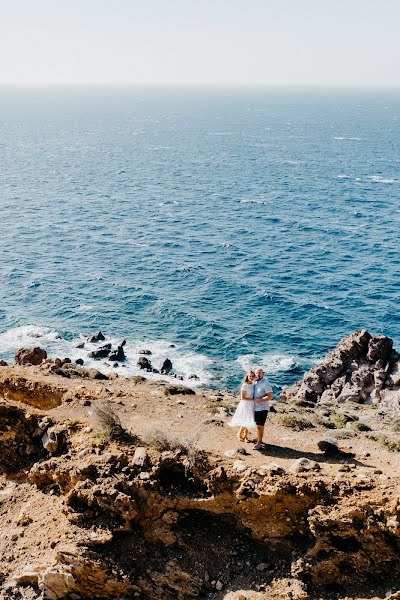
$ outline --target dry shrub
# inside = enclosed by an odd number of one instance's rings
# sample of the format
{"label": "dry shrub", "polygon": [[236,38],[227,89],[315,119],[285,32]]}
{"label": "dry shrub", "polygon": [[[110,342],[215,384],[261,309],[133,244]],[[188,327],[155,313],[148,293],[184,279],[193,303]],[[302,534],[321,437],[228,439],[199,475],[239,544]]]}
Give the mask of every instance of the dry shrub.
{"label": "dry shrub", "polygon": [[114,411],[110,402],[106,401],[102,401],[102,402],[94,404],[89,411],[89,413],[97,425],[94,436],[101,438],[106,443],[113,440],[118,441],[131,441],[131,435],[124,429],[118,416]]}
{"label": "dry shrub", "polygon": [[278,417],[277,421],[280,425],[298,430],[302,430],[313,427],[313,425],[310,421],[300,418],[295,415],[291,414],[283,414]]}
{"label": "dry shrub", "polygon": [[170,432],[166,432],[156,428],[152,428],[146,432],[144,438],[147,443],[160,451],[178,451],[187,456],[190,464],[192,468],[196,462],[197,458],[201,455],[201,451],[197,448],[197,444],[200,433],[200,431],[195,432],[191,437],[180,436]]}

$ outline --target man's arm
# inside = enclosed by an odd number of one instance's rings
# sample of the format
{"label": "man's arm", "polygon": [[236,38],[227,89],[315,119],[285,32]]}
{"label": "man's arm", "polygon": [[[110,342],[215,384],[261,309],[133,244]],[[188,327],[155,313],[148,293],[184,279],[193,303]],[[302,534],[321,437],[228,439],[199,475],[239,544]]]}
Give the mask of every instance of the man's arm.
{"label": "man's arm", "polygon": [[260,398],[258,398],[254,401],[257,403],[262,403],[267,401],[271,401],[273,396],[273,393],[271,392],[267,392],[266,395]]}

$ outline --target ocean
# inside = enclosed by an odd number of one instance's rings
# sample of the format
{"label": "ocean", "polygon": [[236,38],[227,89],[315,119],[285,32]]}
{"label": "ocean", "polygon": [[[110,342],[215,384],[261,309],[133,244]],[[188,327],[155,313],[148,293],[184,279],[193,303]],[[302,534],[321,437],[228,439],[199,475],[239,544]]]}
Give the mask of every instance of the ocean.
{"label": "ocean", "polygon": [[[155,368],[168,356],[183,382],[236,390],[247,366],[263,365],[276,390],[296,380],[347,333],[362,327],[377,335],[389,335],[400,346],[399,284],[400,174],[400,90],[221,88],[11,88],[0,88],[0,290],[0,358],[10,361],[17,347],[39,345],[53,355],[84,358],[85,364],[124,375],[137,374],[138,350],[150,348]],[[127,365],[118,367],[88,360],[89,347],[76,348],[85,336],[100,329],[113,343],[126,339]]]}

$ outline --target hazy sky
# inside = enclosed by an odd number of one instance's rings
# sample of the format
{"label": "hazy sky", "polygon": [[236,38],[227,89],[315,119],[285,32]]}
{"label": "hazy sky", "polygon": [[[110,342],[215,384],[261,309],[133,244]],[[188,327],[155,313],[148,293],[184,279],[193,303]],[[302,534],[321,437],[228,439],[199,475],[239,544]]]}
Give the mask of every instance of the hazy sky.
{"label": "hazy sky", "polygon": [[224,83],[282,85],[400,85],[400,0],[0,0],[0,83]]}

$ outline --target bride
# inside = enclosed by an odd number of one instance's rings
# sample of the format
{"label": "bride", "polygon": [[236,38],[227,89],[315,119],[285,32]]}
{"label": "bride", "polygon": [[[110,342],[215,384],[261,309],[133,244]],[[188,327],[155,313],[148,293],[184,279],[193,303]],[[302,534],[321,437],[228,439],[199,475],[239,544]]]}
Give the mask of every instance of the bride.
{"label": "bride", "polygon": [[241,388],[241,399],[237,407],[232,419],[229,423],[229,426],[234,427],[240,426],[238,434],[239,441],[244,442],[249,442],[248,437],[248,430],[257,428],[254,416],[255,411],[254,394],[255,384],[254,386],[255,375],[254,371],[249,370],[244,377]]}

